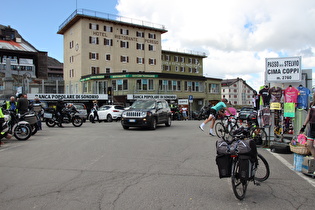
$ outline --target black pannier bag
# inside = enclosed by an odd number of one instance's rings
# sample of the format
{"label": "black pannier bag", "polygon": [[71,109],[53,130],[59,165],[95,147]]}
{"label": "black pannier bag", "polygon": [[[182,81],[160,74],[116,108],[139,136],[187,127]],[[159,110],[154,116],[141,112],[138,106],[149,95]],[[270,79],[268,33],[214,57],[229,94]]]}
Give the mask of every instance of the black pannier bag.
{"label": "black pannier bag", "polygon": [[230,155],[237,154],[246,154],[251,152],[252,148],[251,141],[253,140],[240,140],[234,141],[231,143],[227,143],[226,141],[222,140],[218,140],[216,144],[217,153],[218,155],[223,154],[232,154]]}
{"label": "black pannier bag", "polygon": [[251,160],[251,156],[249,155],[240,155],[238,156],[239,164],[239,175],[241,180],[248,180],[251,176],[252,178],[252,174],[253,162]]}
{"label": "black pannier bag", "polygon": [[218,167],[219,175],[220,178],[224,178],[231,177],[231,171],[232,159],[230,155],[225,155],[221,154],[216,156],[216,163]]}

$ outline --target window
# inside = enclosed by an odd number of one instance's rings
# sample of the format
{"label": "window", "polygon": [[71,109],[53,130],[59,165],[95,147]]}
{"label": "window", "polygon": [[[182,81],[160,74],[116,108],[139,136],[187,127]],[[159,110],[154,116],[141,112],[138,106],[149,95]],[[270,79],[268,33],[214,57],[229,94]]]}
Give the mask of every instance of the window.
{"label": "window", "polygon": [[110,71],[111,73],[110,68],[106,68],[105,71],[105,73],[110,73]]}
{"label": "window", "polygon": [[174,62],[178,62],[178,56],[174,56]]}
{"label": "window", "polygon": [[151,79],[139,79],[137,80],[136,81],[136,89],[139,90],[153,90],[153,80]]}
{"label": "window", "polygon": [[180,67],[180,71],[183,72],[185,72],[185,67]]}
{"label": "window", "polygon": [[175,66],[175,71],[178,72],[179,71],[179,67],[177,66]]}
{"label": "window", "polygon": [[167,65],[165,65],[164,68],[165,71],[170,71],[171,70],[171,66]]}
{"label": "window", "polygon": [[71,50],[74,46],[74,41],[71,41],[70,44],[70,48]]}
{"label": "window", "polygon": [[111,26],[104,26],[104,31],[109,32],[113,32],[113,27]]}
{"label": "window", "polygon": [[95,23],[90,23],[89,25],[89,29],[95,30],[99,30],[99,25]]}
{"label": "window", "polygon": [[152,33],[149,33],[148,36],[148,38],[152,39],[156,39],[156,34]]}
{"label": "window", "polygon": [[105,56],[105,60],[108,61],[112,60],[111,59],[111,55],[110,54],[106,54]]}
{"label": "window", "polygon": [[69,77],[72,78],[74,77],[74,69],[70,69],[69,73]]}
{"label": "window", "polygon": [[189,73],[192,73],[193,72],[192,68],[189,68]]}
{"label": "window", "polygon": [[94,52],[90,52],[89,55],[89,59],[94,60],[98,60],[99,58],[99,54]]}
{"label": "window", "polygon": [[128,80],[118,79],[120,80],[112,80],[112,84],[113,90],[128,90]]}
{"label": "window", "polygon": [[120,47],[123,48],[129,48],[129,42],[127,41],[121,41],[120,43]]}
{"label": "window", "polygon": [[89,43],[92,44],[99,44],[99,38],[98,37],[90,36],[89,39]]}
{"label": "window", "polygon": [[192,64],[192,58],[189,58],[188,61],[189,64]]}
{"label": "window", "polygon": [[154,51],[155,50],[154,45],[149,44],[148,47],[149,52],[150,51]]}
{"label": "window", "polygon": [[91,74],[99,74],[99,67],[91,67]]}
{"label": "window", "polygon": [[120,34],[125,35],[129,35],[129,30],[127,29],[120,29]]}
{"label": "window", "polygon": [[144,64],[144,58],[140,57],[137,57],[136,60],[137,64]]}
{"label": "window", "polygon": [[74,56],[70,56],[70,63],[73,63],[74,61]]}
{"label": "window", "polygon": [[170,61],[170,56],[169,55],[165,55],[165,59],[166,61]]}
{"label": "window", "polygon": [[136,49],[139,50],[144,50],[145,46],[144,48],[144,44],[138,43],[136,45]]}
{"label": "window", "polygon": [[179,81],[175,82],[177,83],[177,88],[176,89],[177,91],[181,91],[181,82]]}
{"label": "window", "polygon": [[180,57],[180,62],[184,63],[185,62],[185,58],[184,57]]}
{"label": "window", "polygon": [[168,82],[167,80],[159,80],[159,88],[160,90],[165,91],[167,90]]}
{"label": "window", "polygon": [[191,92],[192,90],[192,82],[190,81],[185,81],[184,86],[185,91]]}
{"label": "window", "polygon": [[149,58],[149,64],[152,65],[156,65],[156,59],[152,58]]}
{"label": "window", "polygon": [[144,38],[144,32],[140,31],[137,31],[136,34],[137,37],[141,37]]}
{"label": "window", "polygon": [[[209,92],[212,93],[218,93],[219,91],[219,85],[217,84],[209,84]],[[225,92],[225,89],[222,89],[222,92]]]}
{"label": "window", "polygon": [[104,45],[109,46],[113,46],[113,40],[112,39],[108,39],[104,38]]}
{"label": "window", "polygon": [[129,57],[127,56],[121,56],[121,60],[120,58],[121,62],[126,63],[130,62],[129,61]]}

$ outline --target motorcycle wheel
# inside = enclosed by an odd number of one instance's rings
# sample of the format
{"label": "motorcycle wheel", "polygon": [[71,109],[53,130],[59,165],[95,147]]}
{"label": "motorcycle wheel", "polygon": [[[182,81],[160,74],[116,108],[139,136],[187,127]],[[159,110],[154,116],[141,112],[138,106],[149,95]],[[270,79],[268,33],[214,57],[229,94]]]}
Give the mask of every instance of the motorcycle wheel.
{"label": "motorcycle wheel", "polygon": [[53,118],[51,119],[46,119],[46,125],[49,127],[54,127],[56,124],[55,120]]}
{"label": "motorcycle wheel", "polygon": [[72,122],[72,124],[76,127],[80,127],[83,123],[83,119],[82,118],[78,116],[74,116]]}
{"label": "motorcycle wheel", "polygon": [[31,127],[28,125],[17,125],[13,131],[13,134],[14,136],[17,140],[24,141],[30,138],[31,134]]}

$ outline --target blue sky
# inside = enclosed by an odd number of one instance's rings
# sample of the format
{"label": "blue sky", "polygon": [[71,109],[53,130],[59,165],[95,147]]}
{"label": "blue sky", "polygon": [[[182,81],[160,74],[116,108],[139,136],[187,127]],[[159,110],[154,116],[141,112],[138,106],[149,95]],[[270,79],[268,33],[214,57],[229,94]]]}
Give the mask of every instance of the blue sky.
{"label": "blue sky", "polygon": [[162,49],[166,50],[186,52],[198,52],[205,53],[208,57],[204,59],[204,75],[208,77],[226,79],[242,78],[252,87],[257,90],[264,83],[265,63],[265,58],[290,57],[302,56],[302,69],[313,69],[313,81],[315,81],[315,0],[309,0],[223,0],[219,1],[215,0],[161,0],[57,0],[50,1],[44,0],[15,0],[6,7],[2,8],[0,15],[0,25],[9,25],[19,31],[20,34],[38,50],[48,52],[49,56],[63,62],[63,36],[57,34],[59,26],[74,12],[76,8],[85,9],[122,16],[164,25],[169,32],[162,35]]}
{"label": "blue sky", "polygon": [[49,52],[47,54],[63,63],[63,36],[58,34],[57,33],[59,27],[76,9],[76,7],[113,14],[117,14],[117,10],[115,8],[117,1],[115,0],[55,0],[51,1],[43,0],[16,0],[13,2],[8,4],[7,8],[2,8],[0,14],[0,24],[7,26],[9,25],[20,33],[22,37],[34,46],[37,50]]}

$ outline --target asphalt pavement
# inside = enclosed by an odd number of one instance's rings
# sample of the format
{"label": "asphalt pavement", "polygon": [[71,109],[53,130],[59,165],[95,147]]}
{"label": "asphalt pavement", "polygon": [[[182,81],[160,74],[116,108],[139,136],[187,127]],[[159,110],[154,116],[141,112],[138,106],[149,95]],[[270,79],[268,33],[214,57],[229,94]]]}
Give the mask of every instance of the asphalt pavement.
{"label": "asphalt pavement", "polygon": [[44,125],[43,129],[26,141],[8,140],[0,148],[0,209],[110,209],[239,209],[314,209],[315,201],[311,197],[315,192],[314,179],[294,170],[293,169],[293,154],[283,154],[273,153],[266,149],[258,148],[259,152],[266,158],[269,163],[271,172],[270,178],[257,187],[250,183],[247,192],[246,197],[242,202],[236,199],[231,188],[230,178],[220,179],[215,161],[216,152],[215,143],[218,138],[209,136],[206,131],[202,132],[198,127],[201,121],[173,121],[171,128],[160,124],[156,130],[132,128],[128,130],[124,130],[119,122],[85,123],[78,128],[66,123],[64,128],[49,128]]}

